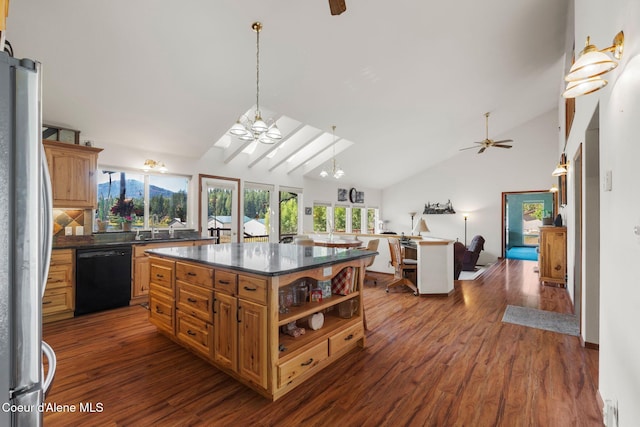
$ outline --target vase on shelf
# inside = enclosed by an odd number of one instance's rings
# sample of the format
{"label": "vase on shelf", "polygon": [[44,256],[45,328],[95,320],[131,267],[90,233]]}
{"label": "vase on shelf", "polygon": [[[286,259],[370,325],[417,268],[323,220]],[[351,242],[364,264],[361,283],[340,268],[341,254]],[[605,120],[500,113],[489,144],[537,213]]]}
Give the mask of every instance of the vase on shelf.
{"label": "vase on shelf", "polygon": [[122,230],[125,231],[131,231],[131,227],[132,223],[130,222],[125,221],[123,222],[122,223]]}

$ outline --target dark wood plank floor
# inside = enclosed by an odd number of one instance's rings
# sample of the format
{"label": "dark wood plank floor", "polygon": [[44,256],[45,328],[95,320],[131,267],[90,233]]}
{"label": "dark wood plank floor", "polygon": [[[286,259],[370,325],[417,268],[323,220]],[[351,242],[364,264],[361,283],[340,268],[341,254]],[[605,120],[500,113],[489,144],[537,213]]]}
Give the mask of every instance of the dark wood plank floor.
{"label": "dark wood plank floor", "polygon": [[457,281],[455,293],[448,297],[417,297],[399,288],[385,294],[384,283],[389,277],[381,274],[377,286],[367,285],[364,294],[368,325],[367,348],[351,353],[276,402],[266,400],[157,333],[147,320],[147,311],[138,305],[44,325],[44,336],[58,354],[58,371],[47,402],[78,407],[81,402],[102,406],[102,412],[46,412],[45,426],[188,426],[516,426],[603,426],[596,398],[598,352],[580,347],[579,338],[500,322],[507,303],[565,313],[571,310],[565,289],[539,286],[532,261],[502,260],[485,272],[477,281]]}

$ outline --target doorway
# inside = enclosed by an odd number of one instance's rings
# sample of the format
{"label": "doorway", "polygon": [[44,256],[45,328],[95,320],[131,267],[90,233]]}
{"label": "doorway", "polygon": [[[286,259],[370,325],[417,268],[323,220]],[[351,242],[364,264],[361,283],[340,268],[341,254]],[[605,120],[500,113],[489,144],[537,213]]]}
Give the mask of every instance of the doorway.
{"label": "doorway", "polygon": [[509,259],[515,259],[537,261],[538,257],[538,246],[539,228],[543,222],[543,218],[555,216],[555,194],[548,191],[541,190],[537,191],[502,192],[502,257]]}
{"label": "doorway", "polygon": [[239,211],[240,213],[239,191],[240,179],[219,177],[202,174],[198,176],[200,181],[199,216],[200,232],[202,237],[213,237],[217,239],[216,243],[237,243],[239,240],[240,220]]}

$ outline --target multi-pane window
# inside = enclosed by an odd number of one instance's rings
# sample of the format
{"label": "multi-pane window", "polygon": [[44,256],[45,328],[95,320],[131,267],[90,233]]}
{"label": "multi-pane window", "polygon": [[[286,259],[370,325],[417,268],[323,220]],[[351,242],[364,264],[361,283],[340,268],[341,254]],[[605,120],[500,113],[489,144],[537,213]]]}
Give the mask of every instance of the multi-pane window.
{"label": "multi-pane window", "polygon": [[352,233],[361,233],[363,232],[362,227],[362,213],[363,209],[358,207],[353,207],[351,210],[351,229]]}
{"label": "multi-pane window", "polygon": [[347,208],[344,206],[334,206],[334,220],[333,225],[334,223],[333,232],[345,232],[346,230]]}
{"label": "multi-pane window", "polygon": [[111,230],[115,231],[122,229],[122,223],[128,222],[134,227],[148,227],[152,226],[160,228],[177,227],[185,227],[187,222],[187,199],[189,178],[181,176],[169,175],[152,175],[135,172],[102,170],[97,173],[97,207],[95,215],[99,229],[107,231]]}
{"label": "multi-pane window", "polygon": [[367,211],[367,233],[370,234],[375,234],[377,230],[376,223],[377,225],[378,217],[378,209],[376,208],[368,208]]}
{"label": "multi-pane window", "polygon": [[329,222],[331,219],[331,209],[330,204],[326,203],[319,202],[315,202],[313,208],[313,232],[325,232],[329,230]]}

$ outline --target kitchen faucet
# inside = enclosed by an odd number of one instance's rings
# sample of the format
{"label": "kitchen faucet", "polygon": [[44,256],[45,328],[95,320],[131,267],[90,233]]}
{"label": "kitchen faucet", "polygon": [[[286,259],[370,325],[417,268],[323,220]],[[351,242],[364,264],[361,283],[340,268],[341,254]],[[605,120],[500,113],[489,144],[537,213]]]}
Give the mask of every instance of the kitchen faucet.
{"label": "kitchen faucet", "polygon": [[157,233],[158,233],[157,226],[158,218],[157,214],[153,214],[152,217],[151,233],[151,237],[152,239],[155,238]]}

